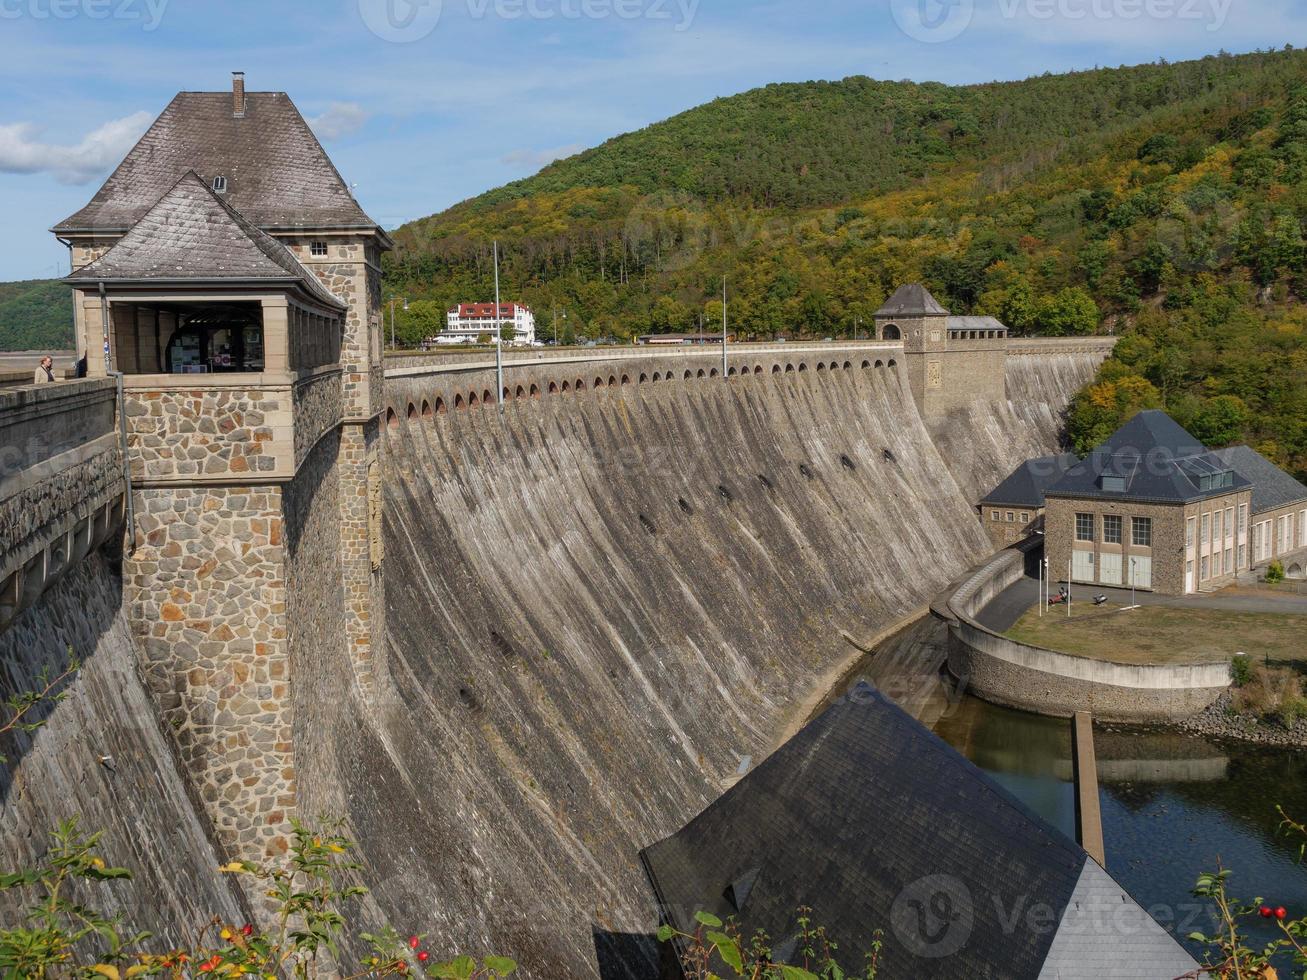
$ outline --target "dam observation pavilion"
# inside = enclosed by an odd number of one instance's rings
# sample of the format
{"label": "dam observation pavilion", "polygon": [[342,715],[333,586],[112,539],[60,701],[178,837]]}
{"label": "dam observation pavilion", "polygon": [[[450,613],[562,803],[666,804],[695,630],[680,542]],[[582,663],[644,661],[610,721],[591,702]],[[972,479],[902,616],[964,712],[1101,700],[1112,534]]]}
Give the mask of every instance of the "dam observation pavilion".
{"label": "dam observation pavilion", "polygon": [[123,597],[143,661],[140,666],[228,855],[256,862],[285,852],[301,804],[297,779],[295,670],[328,671],[345,662],[362,697],[371,697],[385,647],[380,449],[383,396],[380,257],[392,240],[359,206],[295,105],[281,92],[246,92],[244,74],[236,72],[229,92],[181,92],[173,99],[87,204],[52,230],[69,248],[77,344],[91,378],[119,377],[131,520],[123,561]]}

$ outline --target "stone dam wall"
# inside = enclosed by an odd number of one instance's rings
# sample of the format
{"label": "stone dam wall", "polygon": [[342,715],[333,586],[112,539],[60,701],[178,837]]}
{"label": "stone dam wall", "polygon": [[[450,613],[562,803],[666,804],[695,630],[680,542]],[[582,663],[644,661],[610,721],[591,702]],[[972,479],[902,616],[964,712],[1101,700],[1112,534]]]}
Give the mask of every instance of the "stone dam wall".
{"label": "stone dam wall", "polygon": [[[42,714],[46,725],[30,735],[15,734],[0,741],[8,765],[0,766],[0,869],[7,871],[32,866],[48,848],[50,833],[61,821],[76,817],[83,832],[104,831],[100,851],[108,863],[131,869],[133,880],[103,883],[74,893],[76,898],[123,917],[123,934],[152,931],[157,949],[183,943],[196,927],[218,914],[229,921],[246,922],[250,915],[230,879],[218,873],[219,853],[156,707],[141,681],[132,632],[123,610],[121,583],[109,560],[98,552],[74,566],[0,635],[0,697],[40,689],[42,670],[57,678],[75,655],[82,666],[62,688],[65,698]],[[0,891],[0,922],[15,924],[34,897],[31,892]]]}
{"label": "stone dam wall", "polygon": [[[645,977],[656,960],[653,901],[637,862],[637,850],[677,829],[759,759],[820,680],[857,654],[841,636],[872,637],[913,610],[989,551],[966,485],[1056,446],[1067,393],[1090,379],[1098,359],[1061,352],[1009,358],[1007,410],[959,414],[952,429],[921,421],[893,349],[864,349],[739,353],[722,379],[720,350],[513,366],[505,377],[514,397],[502,415],[484,400],[497,381],[487,366],[415,367],[387,380],[387,402],[399,410],[382,433],[385,498],[386,656],[364,684],[338,632],[337,601],[295,600],[291,707],[300,814],[339,816],[360,845],[361,881],[372,890],[355,921],[428,934],[430,949],[511,954],[529,977]],[[10,868],[38,854],[43,831],[70,814],[105,832],[106,856],[137,871],[136,882],[105,887],[131,924],[171,939],[200,918],[248,918],[242,899],[212,869],[225,858],[140,674],[142,657],[122,612],[121,584],[114,564],[97,554],[71,571],[0,636],[6,691],[28,689],[40,665],[72,651],[86,663],[41,730],[7,753],[0,858]],[[314,496],[292,507],[303,548],[287,567],[290,581],[335,580],[326,552],[339,535],[321,518],[337,488],[325,473]],[[988,446],[965,458],[953,447]]]}

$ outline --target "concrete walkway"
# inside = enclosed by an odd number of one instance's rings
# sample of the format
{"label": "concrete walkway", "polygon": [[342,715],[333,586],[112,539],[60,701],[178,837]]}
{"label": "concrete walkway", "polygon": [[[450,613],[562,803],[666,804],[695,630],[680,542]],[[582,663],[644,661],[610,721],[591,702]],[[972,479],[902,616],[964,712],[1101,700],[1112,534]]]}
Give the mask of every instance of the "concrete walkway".
{"label": "concrete walkway", "polygon": [[[1174,597],[1145,592],[1134,593],[1138,605],[1158,605],[1186,609],[1207,609],[1227,611],[1292,615],[1307,615],[1307,597],[1289,594],[1233,588],[1217,593]],[[1002,592],[975,617],[984,627],[1002,634],[1012,628],[1025,612],[1034,607],[1038,601],[1039,583],[1036,578],[1023,578]],[[1096,595],[1105,594],[1112,604],[1127,605],[1131,603],[1131,590],[1077,583],[1072,589],[1073,602],[1091,602]],[[1054,582],[1051,590],[1056,594],[1059,583]],[[1052,607],[1063,611],[1062,607]]]}

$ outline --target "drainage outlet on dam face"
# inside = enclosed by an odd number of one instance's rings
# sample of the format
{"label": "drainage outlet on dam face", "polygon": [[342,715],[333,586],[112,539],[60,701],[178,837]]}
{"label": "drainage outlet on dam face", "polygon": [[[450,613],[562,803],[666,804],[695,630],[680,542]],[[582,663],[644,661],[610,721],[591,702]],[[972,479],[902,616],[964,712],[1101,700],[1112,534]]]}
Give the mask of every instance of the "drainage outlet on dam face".
{"label": "drainage outlet on dam face", "polygon": [[758,474],[758,479],[765,488],[770,492],[774,492],[775,488],[773,484],[768,477],[762,474]]}
{"label": "drainage outlet on dam face", "polygon": [[812,470],[804,463],[800,463],[798,467],[802,476],[811,481],[814,477]]}
{"label": "drainage outlet on dam face", "polygon": [[639,520],[645,531],[652,535],[657,535],[657,528],[649,518],[642,514],[639,515]]}
{"label": "drainage outlet on dam face", "polygon": [[718,485],[717,491],[724,501],[729,504],[733,502],[733,496],[728,488],[724,485]]}
{"label": "drainage outlet on dam face", "polygon": [[853,461],[846,455],[841,455],[839,458],[842,466],[851,472],[856,470],[856,467]]}
{"label": "drainage outlet on dam face", "polygon": [[683,498],[678,498],[678,504],[681,510],[688,516],[692,516],[694,512],[690,504]]}

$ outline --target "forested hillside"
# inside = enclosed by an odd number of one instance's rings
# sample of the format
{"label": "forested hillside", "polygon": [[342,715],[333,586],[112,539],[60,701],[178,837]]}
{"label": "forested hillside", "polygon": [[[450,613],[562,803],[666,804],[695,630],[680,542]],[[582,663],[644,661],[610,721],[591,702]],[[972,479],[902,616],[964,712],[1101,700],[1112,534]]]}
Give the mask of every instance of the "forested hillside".
{"label": "forested hillside", "polygon": [[922,280],[956,313],[993,313],[1020,333],[1062,334],[1112,330],[1133,335],[1072,415],[1075,439],[1084,447],[1137,405],[1161,404],[1216,443],[1244,437],[1307,476],[1307,372],[1303,354],[1304,220],[1307,214],[1307,53],[1286,50],[962,87],[867,80],[776,85],[712,103],[555,164],[538,174],[401,228],[387,270],[387,289],[411,300],[399,329],[412,340],[439,329],[445,306],[490,295],[490,241],[500,239],[506,297],[532,304],[545,337],[558,309],[561,339],[684,329],[720,318],[720,277],[728,276],[732,327],[747,337],[848,335],[867,328],[871,314],[899,282]]}
{"label": "forested hillside", "polygon": [[67,350],[73,348],[73,308],[71,291],[67,285],[54,280],[31,280],[27,281],[0,283],[0,350],[11,351],[42,350]]}

